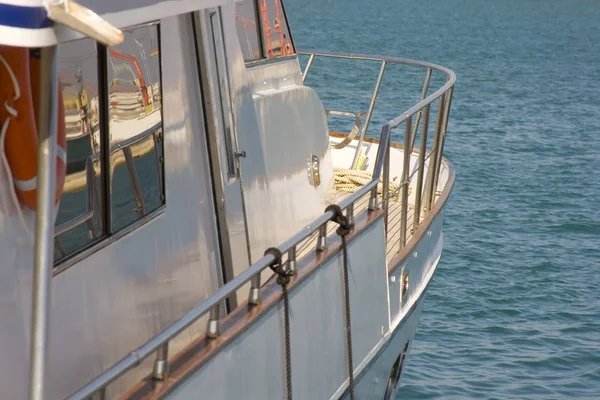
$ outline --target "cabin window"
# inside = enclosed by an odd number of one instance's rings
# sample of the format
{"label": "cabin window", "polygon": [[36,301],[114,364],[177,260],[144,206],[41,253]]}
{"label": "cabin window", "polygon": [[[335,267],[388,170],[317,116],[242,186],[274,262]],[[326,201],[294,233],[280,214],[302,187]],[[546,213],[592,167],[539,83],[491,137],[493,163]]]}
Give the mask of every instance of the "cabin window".
{"label": "cabin window", "polygon": [[260,7],[261,11],[264,41],[265,52],[268,58],[291,55],[295,53],[295,50],[291,36],[283,4],[281,0],[259,0]]}
{"label": "cabin window", "polygon": [[108,137],[110,141],[111,198],[111,220],[113,233],[144,217],[164,204],[163,174],[162,123],[160,76],[160,53],[158,49],[158,24],[137,27],[124,31],[125,39],[120,45],[107,49],[107,76],[109,107]]}
{"label": "cabin window", "polygon": [[257,17],[257,10],[255,0],[243,0],[243,1],[236,3],[236,25],[237,33],[244,58],[246,62],[263,58],[262,48],[260,36],[260,23]]}
{"label": "cabin window", "polygon": [[86,247],[105,235],[101,225],[101,182],[99,150],[100,135],[99,130],[100,111],[98,97],[98,60],[96,42],[90,38],[59,44],[59,79],[64,107],[65,131],[67,139],[67,172],[55,224],[55,260],[62,259]]}
{"label": "cabin window", "polygon": [[243,55],[246,62],[258,60],[265,58],[273,58],[295,54],[295,50],[283,4],[281,0],[244,0],[236,4],[236,24],[238,37],[242,50]]}
{"label": "cabin window", "polygon": [[124,30],[125,42],[113,48],[102,47],[90,38],[59,44],[59,77],[63,99],[67,140],[67,174],[55,226],[55,261],[59,263],[96,242],[144,219],[165,204],[164,186],[161,77],[158,24],[149,24]]}

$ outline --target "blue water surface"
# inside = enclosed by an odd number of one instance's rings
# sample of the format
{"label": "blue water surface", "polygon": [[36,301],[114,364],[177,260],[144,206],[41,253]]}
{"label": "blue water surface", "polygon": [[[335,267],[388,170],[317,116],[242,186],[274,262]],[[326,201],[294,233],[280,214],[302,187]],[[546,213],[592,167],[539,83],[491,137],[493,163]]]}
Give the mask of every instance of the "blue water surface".
{"label": "blue water surface", "polygon": [[[457,179],[446,213],[444,254],[425,301],[425,307],[397,399],[600,399],[600,142],[600,0],[381,0],[366,2],[355,0],[287,0],[286,8],[297,48],[372,53],[426,60],[454,69],[458,77],[444,154],[456,167]],[[366,81],[360,69],[345,71],[343,78],[352,81],[357,91],[368,96],[377,73],[376,65]],[[314,78],[332,86],[342,76],[317,74]],[[397,82],[396,92],[411,85]]]}

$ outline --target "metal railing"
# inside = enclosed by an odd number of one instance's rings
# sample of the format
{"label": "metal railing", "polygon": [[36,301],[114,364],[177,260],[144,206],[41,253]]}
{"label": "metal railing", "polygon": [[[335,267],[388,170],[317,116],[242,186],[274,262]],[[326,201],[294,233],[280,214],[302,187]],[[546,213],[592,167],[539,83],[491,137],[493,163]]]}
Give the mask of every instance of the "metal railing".
{"label": "metal railing", "polygon": [[[355,203],[366,195],[370,194],[368,207],[370,211],[379,209],[378,185],[381,179],[383,187],[381,205],[385,213],[386,227],[389,193],[390,137],[392,130],[405,123],[405,134],[404,169],[402,177],[401,195],[404,235],[400,240],[402,246],[406,245],[406,236],[409,172],[406,166],[410,159],[419,120],[423,118],[423,133],[428,129],[430,107],[433,102],[439,100],[437,123],[433,148],[428,158],[432,161],[427,169],[427,179],[423,180],[425,159],[426,139],[421,141],[418,172],[418,191],[426,194],[426,207],[429,211],[434,201],[433,196],[442,159],[442,151],[452,92],[456,77],[451,70],[434,64],[399,58],[390,58],[351,54],[310,52],[310,60],[303,74],[304,78],[315,57],[329,57],[362,60],[378,61],[382,63],[379,77],[381,78],[386,64],[391,63],[427,68],[426,78],[427,86],[433,69],[446,75],[446,81],[443,86],[425,98],[426,88],[419,102],[397,117],[391,120],[382,127],[372,178],[369,182],[338,203],[339,207],[344,210],[349,220],[353,223]],[[169,342],[200,318],[208,314],[207,335],[210,339],[220,337],[220,307],[223,301],[247,283],[252,282],[248,302],[252,305],[259,304],[261,293],[260,274],[275,261],[274,256],[267,254],[218,290],[204,301],[140,347],[133,351],[100,375],[71,395],[69,399],[104,399],[107,386],[156,352],[156,357],[152,377],[156,380],[164,380],[168,373],[168,352]],[[294,271],[296,263],[296,252],[297,246],[318,231],[318,237],[316,251],[327,250],[327,223],[334,217],[333,212],[325,212],[278,247],[282,254],[287,255],[287,269]],[[412,120],[417,115],[417,122],[413,130]],[[377,80],[377,91],[382,80]],[[373,111],[370,107],[369,118]]]}

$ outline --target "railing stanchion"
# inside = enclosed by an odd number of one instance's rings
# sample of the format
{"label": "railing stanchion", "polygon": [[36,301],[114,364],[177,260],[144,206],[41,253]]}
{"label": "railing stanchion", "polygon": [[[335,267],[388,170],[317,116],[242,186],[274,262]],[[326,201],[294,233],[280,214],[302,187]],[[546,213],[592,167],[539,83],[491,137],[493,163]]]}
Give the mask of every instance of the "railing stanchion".
{"label": "railing stanchion", "polygon": [[315,55],[313,52],[309,57],[306,68],[305,69],[303,72],[302,77],[303,84],[311,67],[314,60]]}
{"label": "railing stanchion", "polygon": [[297,264],[296,263],[296,256],[297,258],[296,250],[296,246],[292,246],[288,253],[288,270],[291,272],[295,273],[296,271]]}
{"label": "railing stanchion", "polygon": [[434,196],[437,189],[438,182],[441,168],[441,164],[443,156],[443,152],[448,121],[452,97],[452,87],[441,97],[444,97],[445,108],[444,113],[444,121],[442,125],[442,129],[439,147],[439,150],[437,154],[436,165],[436,174],[434,180]]}
{"label": "railing stanchion", "polygon": [[384,145],[385,147],[385,152],[383,168],[382,201],[382,205],[384,212],[384,221],[386,241],[387,242],[388,223],[389,217],[389,198],[390,164],[390,142],[389,138]]}
{"label": "railing stanchion", "polygon": [[378,210],[379,206],[378,201],[377,190],[377,186],[375,186],[371,191],[371,196],[370,194],[368,209],[372,211]]}
{"label": "railing stanchion", "polygon": [[317,251],[323,251],[327,250],[328,247],[327,242],[327,223],[324,223],[319,229],[319,231],[317,243]]}
{"label": "railing stanchion", "polygon": [[220,314],[220,304],[213,306],[210,311],[207,329],[207,336],[211,338],[216,338],[220,336],[220,320],[219,322]]}
{"label": "railing stanchion", "polygon": [[401,194],[402,192],[401,204],[399,250],[403,249],[406,243],[407,220],[408,214],[408,193],[410,180],[409,182],[408,178],[410,166],[410,161],[412,150],[410,146],[411,142],[412,122],[412,116],[409,116],[405,122],[404,153],[401,186]]}
{"label": "railing stanchion", "polygon": [[415,232],[418,226],[419,226],[421,213],[421,207],[423,183],[424,167],[426,153],[428,129],[430,105],[428,103],[423,110],[423,123],[419,153],[419,160],[417,182],[415,197],[415,205],[414,216],[413,229]]}
{"label": "railing stanchion", "polygon": [[163,345],[157,350],[157,355],[154,363],[152,377],[155,380],[161,381],[165,380],[168,376],[169,368],[168,360],[168,356],[169,342],[168,342]]}
{"label": "railing stanchion", "polygon": [[354,215],[354,203],[352,203],[347,207],[346,212],[346,216],[348,220],[349,225],[353,226],[355,222]]}
{"label": "railing stanchion", "polygon": [[362,149],[362,145],[370,122],[375,105],[385,70],[388,61],[383,60],[382,63],[373,94],[371,98],[369,107],[365,121],[362,129],[354,156],[351,166],[351,169],[355,169]]}
{"label": "railing stanchion", "polygon": [[436,127],[434,137],[432,152],[427,173],[426,190],[427,194],[425,207],[427,212],[431,211],[434,199],[435,187],[434,185],[436,172],[437,156],[439,149],[444,106],[444,95],[439,97],[436,123]]}
{"label": "railing stanchion", "polygon": [[[432,72],[432,68],[428,68],[427,71],[424,83],[421,94],[420,101],[423,101],[425,98],[427,93]],[[420,110],[419,110],[416,117],[416,121],[413,128],[412,137],[413,142],[410,147],[414,147],[414,142],[416,139],[416,134],[418,130],[422,114],[423,114],[423,109],[422,109]]]}
{"label": "railing stanchion", "polygon": [[261,278],[260,274],[257,274],[256,276],[251,279],[251,284],[248,303],[251,305],[259,305],[261,302],[260,285],[261,287]]}

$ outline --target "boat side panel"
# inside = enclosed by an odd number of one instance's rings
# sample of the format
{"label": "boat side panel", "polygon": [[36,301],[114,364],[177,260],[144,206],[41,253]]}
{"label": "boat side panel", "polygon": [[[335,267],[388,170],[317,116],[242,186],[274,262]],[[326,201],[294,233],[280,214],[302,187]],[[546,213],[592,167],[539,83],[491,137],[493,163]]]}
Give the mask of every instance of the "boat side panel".
{"label": "boat side panel", "polygon": [[[347,354],[345,338],[342,262],[342,254],[338,252],[290,293],[290,326],[293,398],[328,399],[347,378]],[[217,354],[170,393],[167,398],[180,399],[197,398],[199,393],[211,393],[211,399],[272,399],[285,397],[285,374],[283,312],[283,302],[281,301],[253,326],[244,332],[222,351]],[[382,328],[388,324],[387,303],[385,249],[383,218],[379,219],[348,244],[349,278],[352,319],[352,333],[355,367],[382,338]]]}
{"label": "boat side panel", "polygon": [[[411,347],[418,325],[420,319],[425,298],[425,291],[417,301],[415,306],[396,328],[387,342],[365,368],[362,374],[356,377],[355,384],[355,396],[359,399],[383,399],[391,369],[397,358],[403,350],[408,342],[407,354],[403,366],[397,387],[401,385],[402,374],[406,367]],[[347,390],[341,398],[345,400],[350,399],[349,390]]]}
{"label": "boat side panel", "polygon": [[[420,295],[431,278],[441,256],[443,245],[443,232],[442,232],[444,212],[442,211],[435,218],[426,233],[421,237],[419,242],[410,256],[397,268],[390,275],[389,283],[390,303],[390,316],[392,327],[403,317],[406,310],[407,305],[410,306]],[[408,289],[403,299],[401,301],[402,272],[408,273]],[[389,266],[392,269],[396,266]]]}
{"label": "boat side panel", "polygon": [[[220,269],[212,193],[209,171],[191,21],[190,15],[162,20],[161,31],[163,114],[165,163],[166,209],[150,221],[78,262],[53,278],[50,319],[47,399],[63,398],[158,333],[216,290],[220,282]],[[1,214],[0,219],[0,257],[3,261],[0,276],[0,381],[0,399],[21,399],[27,397],[33,242],[27,242],[17,218]],[[109,389],[109,398],[128,388],[149,372],[149,368],[142,367],[133,371]],[[173,343],[173,351],[189,343],[191,333],[200,333],[199,328],[190,330]],[[150,367],[153,359],[148,359],[144,366]]]}

